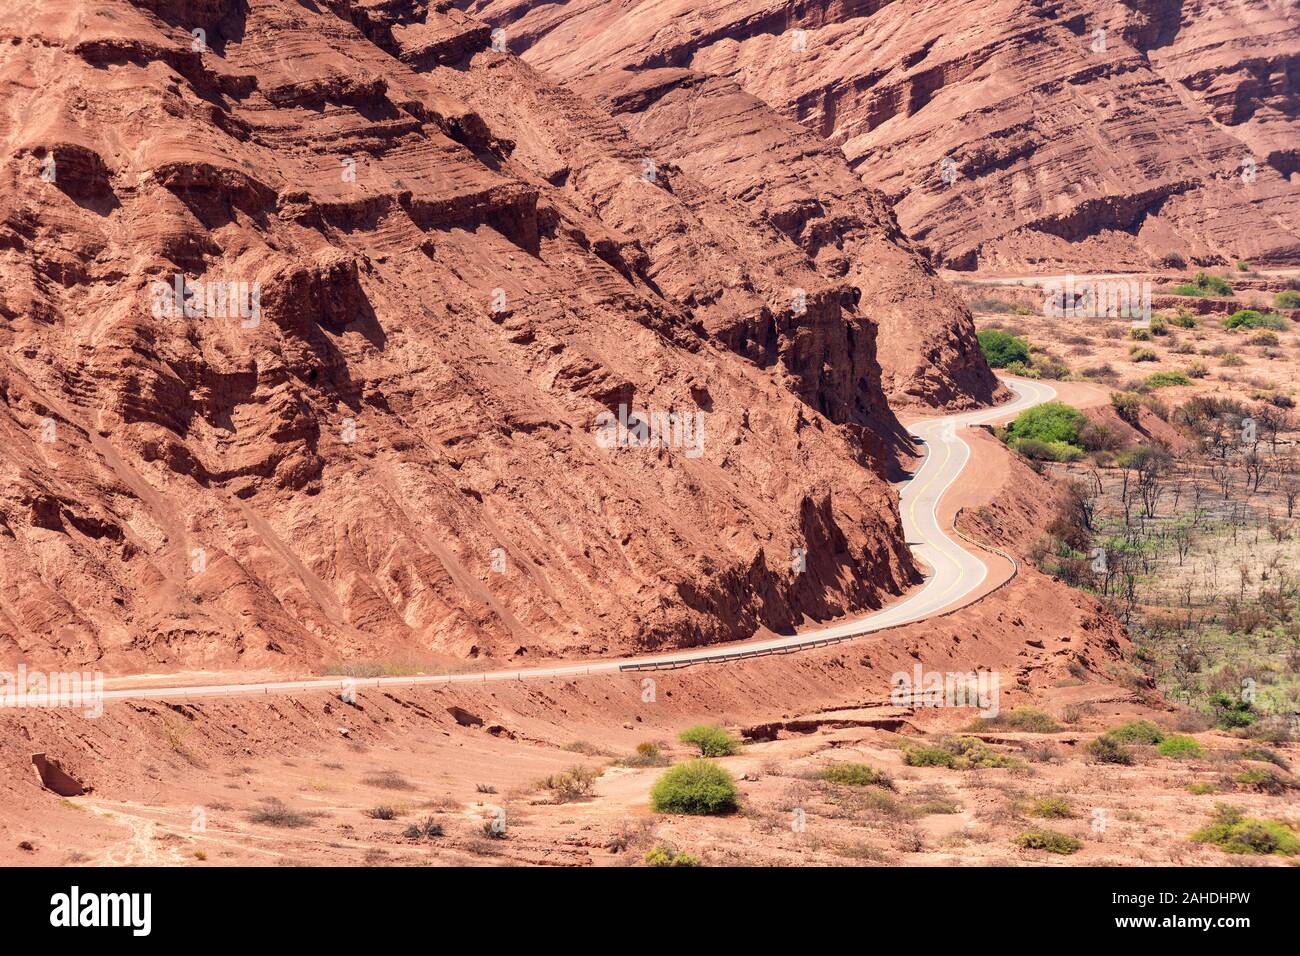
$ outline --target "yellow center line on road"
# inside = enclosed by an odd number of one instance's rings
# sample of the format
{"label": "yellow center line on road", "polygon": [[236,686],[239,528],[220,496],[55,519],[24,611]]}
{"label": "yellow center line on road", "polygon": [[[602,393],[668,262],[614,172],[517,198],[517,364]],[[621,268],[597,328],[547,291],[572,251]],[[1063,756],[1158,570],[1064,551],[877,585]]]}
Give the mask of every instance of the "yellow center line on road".
{"label": "yellow center line on road", "polygon": [[[920,530],[916,514],[917,501],[921,499],[934,483],[938,476],[942,474],[951,458],[952,450],[950,442],[944,441],[945,457],[943,462],[927,481],[925,486],[912,497],[909,507],[909,516],[914,530]],[[929,448],[929,439],[926,439]]]}
{"label": "yellow center line on road", "polygon": [[[1033,383],[1026,382],[1021,384],[1027,394],[1019,395],[1018,400],[1032,399],[1031,406],[1039,404],[1043,401],[1047,393],[1047,389]],[[967,577],[966,571],[961,565],[959,561],[954,561],[958,566],[958,576],[938,597],[939,603],[935,609],[942,609],[944,599],[961,585]],[[969,554],[960,545],[953,541],[953,544],[964,552]],[[964,427],[968,423],[963,423],[960,427]],[[945,539],[952,541],[944,534]],[[936,502],[936,511],[939,502]],[[954,560],[949,556],[950,560]],[[913,509],[915,504],[914,500]]]}

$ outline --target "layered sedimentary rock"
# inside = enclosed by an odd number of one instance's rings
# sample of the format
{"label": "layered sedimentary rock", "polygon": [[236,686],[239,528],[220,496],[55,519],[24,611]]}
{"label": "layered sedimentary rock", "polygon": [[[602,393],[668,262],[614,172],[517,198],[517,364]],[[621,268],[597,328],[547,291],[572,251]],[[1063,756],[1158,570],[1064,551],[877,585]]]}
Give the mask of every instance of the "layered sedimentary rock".
{"label": "layered sedimentary rock", "polygon": [[[493,42],[490,26],[445,5],[375,0],[0,1],[0,143],[0,658],[95,665],[116,672],[182,667],[307,667],[338,657],[415,660],[594,653],[731,640],[876,606],[917,579],[887,481],[906,445],[884,392],[870,300],[946,292],[896,231],[880,198],[839,173],[820,183],[817,141],[778,193],[742,196],[697,177],[686,157],[653,160],[610,114],[624,94],[609,86],[603,105],[554,83]],[[928,380],[915,363],[885,381],[924,400],[971,402],[990,387],[986,368],[970,366],[966,381]],[[857,220],[839,225],[802,196],[837,188]],[[642,112],[647,135],[673,136],[671,111]],[[753,99],[722,83],[715,94],[741,119]],[[665,89],[664,107],[707,90]],[[960,306],[951,315],[957,352],[965,334]]]}
{"label": "layered sedimentary rock", "polygon": [[1291,0],[1108,2],[1086,0],[842,0],[822,5],[779,0],[572,0],[561,5],[515,0],[473,0],[467,7],[506,31],[511,47],[540,68],[582,89],[620,68],[640,73],[672,68],[729,81],[840,150],[855,173],[890,197],[904,233],[929,250],[937,264],[957,269],[1148,268],[1173,252],[1205,265],[1247,258],[1258,265],[1300,262],[1300,5]]}
{"label": "layered sedimentary rock", "polygon": [[961,407],[1002,398],[1002,391],[979,352],[969,311],[900,232],[887,200],[876,190],[867,187],[849,170],[840,151],[729,81],[676,67],[636,71],[612,70],[581,84],[583,90],[607,105],[636,141],[646,146],[648,162],[669,162],[751,212],[798,244],[828,280],[848,282],[858,307],[878,324],[877,349],[886,394],[896,407]]}

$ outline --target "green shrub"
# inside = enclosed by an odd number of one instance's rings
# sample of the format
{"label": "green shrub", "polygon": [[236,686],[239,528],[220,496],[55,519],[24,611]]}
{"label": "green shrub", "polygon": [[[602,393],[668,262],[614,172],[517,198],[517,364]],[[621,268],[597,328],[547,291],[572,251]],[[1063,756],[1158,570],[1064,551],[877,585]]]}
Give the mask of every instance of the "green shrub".
{"label": "green shrub", "polygon": [[1070,376],[1070,368],[1062,361],[1045,353],[1037,353],[1033,356],[1032,369],[1035,377],[1053,380],[1064,380]]}
{"label": "green shrub", "polygon": [[1171,324],[1183,329],[1195,329],[1198,325],[1198,319],[1193,314],[1189,313],[1184,310],[1181,310],[1173,316],[1169,317],[1168,322]]}
{"label": "green shrub", "polygon": [[1284,309],[1295,309],[1300,308],[1300,292],[1292,290],[1286,290],[1276,294],[1274,298],[1274,304],[1275,308]]}
{"label": "green shrub", "polygon": [[1013,450],[1027,458],[1037,461],[1049,461],[1066,463],[1081,460],[1084,456],[1083,448],[1063,442],[1044,442],[1033,439],[1018,438],[1010,441],[1009,445]]}
{"label": "green shrub", "polygon": [[1022,412],[1007,428],[1007,439],[1009,443],[1016,439],[1030,439],[1048,443],[1058,442],[1080,447],[1079,432],[1086,422],[1086,417],[1078,410],[1060,401],[1051,401]]}
{"label": "green shrub", "polygon": [[1036,828],[1021,833],[1015,839],[1015,843],[1022,848],[1040,850],[1058,854],[1067,855],[1077,852],[1083,846],[1080,841],[1066,834],[1043,828]]}
{"label": "green shrub", "polygon": [[870,810],[883,816],[898,817],[904,816],[908,812],[891,793],[879,788],[867,788],[861,791],[860,801],[854,803],[860,803],[864,809]]}
{"label": "green shrub", "polygon": [[1130,360],[1136,363],[1159,361],[1159,356],[1153,349],[1142,347],[1135,347],[1130,350],[1129,356]]}
{"label": "green shrub", "polygon": [[977,332],[977,339],[982,352],[990,368],[1006,368],[1013,362],[1029,363],[1030,357],[1028,343],[1024,340],[1001,330],[987,329]]}
{"label": "green shrub", "polygon": [[693,744],[698,748],[702,757],[717,757],[733,755],[739,748],[741,742],[720,726],[712,725],[696,725],[679,733],[679,739],[682,743]]}
{"label": "green shrub", "polygon": [[1282,316],[1270,313],[1264,314],[1252,309],[1240,309],[1224,320],[1224,326],[1228,329],[1237,329],[1241,328],[1254,329],[1264,328],[1265,329],[1284,330],[1289,327],[1289,321]]}
{"label": "green shrub", "polygon": [[1009,447],[1028,458],[1045,462],[1074,462],[1083,457],[1083,440],[1079,436],[1088,422],[1081,411],[1062,402],[1048,402],[1024,412],[1007,427],[1004,439]]}
{"label": "green shrub", "polygon": [[956,768],[961,769],[992,768],[1003,768],[1018,767],[1023,765],[1020,760],[999,753],[977,738],[961,736],[946,739],[942,744],[956,754]]}
{"label": "green shrub", "polygon": [[1209,368],[1202,362],[1194,361],[1189,363],[1185,370],[1185,375],[1192,379],[1202,379],[1209,375]]}
{"label": "green shrub", "polygon": [[634,755],[623,758],[618,763],[628,767],[644,767],[667,766],[670,761],[661,751],[657,744],[650,742],[644,742],[637,745]]}
{"label": "green shrub", "polygon": [[697,867],[701,865],[701,859],[684,852],[678,852],[663,846],[657,846],[647,851],[643,858],[645,865],[651,867]]}
{"label": "green shrub", "polygon": [[919,767],[938,766],[950,768],[955,767],[955,755],[944,748],[936,745],[920,745],[908,748],[904,751],[903,758],[906,765]]}
{"label": "green shrub", "polygon": [[1152,745],[1159,744],[1165,737],[1164,733],[1156,724],[1147,720],[1135,720],[1112,729],[1107,732],[1109,736],[1120,742]]}
{"label": "green shrub", "polygon": [[1204,753],[1203,749],[1197,741],[1189,736],[1177,735],[1171,735],[1160,742],[1157,746],[1157,752],[1162,756],[1178,759],[1194,759],[1202,757]]}
{"label": "green shrub", "polygon": [[1239,367],[1244,365],[1244,360],[1236,353],[1229,352],[1223,354],[1220,358],[1221,364],[1226,367]]}
{"label": "green shrub", "polygon": [[1228,730],[1248,727],[1257,720],[1258,716],[1248,711],[1238,710],[1228,710],[1219,713],[1216,718],[1216,728]]}
{"label": "green shrub", "polygon": [[1163,371],[1150,374],[1145,380],[1146,385],[1153,389],[1176,386],[1191,385],[1191,380],[1185,373],[1177,371]]}
{"label": "green shrub", "polygon": [[1265,767],[1251,767],[1238,774],[1234,781],[1239,787],[1274,796],[1281,796],[1296,788],[1296,784],[1286,776],[1271,768]]}
{"label": "green shrub", "polygon": [[1075,816],[1068,801],[1057,797],[1045,797],[1034,800],[1029,812],[1034,816],[1051,819],[1071,818]]}
{"label": "green shrub", "polygon": [[1248,340],[1248,344],[1258,346],[1270,347],[1279,345],[1280,340],[1277,334],[1270,330],[1265,329],[1255,332]]}
{"label": "green shrub", "polygon": [[1217,804],[1215,815],[1211,823],[1191,835],[1190,840],[1216,845],[1226,852],[1234,854],[1274,854],[1290,856],[1300,852],[1300,840],[1289,826],[1278,821],[1245,817],[1241,810],[1226,804]]}
{"label": "green shrub", "polygon": [[1124,421],[1131,425],[1136,425],[1140,419],[1141,397],[1136,393],[1129,391],[1111,393],[1111,404],[1117,415]]}
{"label": "green shrub", "polygon": [[1205,297],[1230,297],[1234,294],[1232,286],[1222,278],[1199,271],[1194,277],[1191,283],[1178,286],[1172,291],[1174,295]]}
{"label": "green shrub", "polygon": [[887,775],[864,764],[851,762],[834,763],[823,769],[819,775],[822,779],[834,784],[853,786],[877,786],[893,790],[895,785]]}
{"label": "green shrub", "polygon": [[1134,761],[1133,753],[1121,743],[1113,737],[1103,734],[1090,742],[1086,748],[1088,752],[1097,763],[1125,765],[1132,765]]}
{"label": "green shrub", "polygon": [[1290,769],[1288,763],[1276,752],[1264,747],[1252,746],[1243,749],[1238,755],[1239,759],[1271,763],[1283,769]]}
{"label": "green shrub", "polygon": [[1219,729],[1231,729],[1248,727],[1260,718],[1251,703],[1223,692],[1217,692],[1211,696],[1210,701],[1214,714],[1216,725]]}
{"label": "green shrub", "polygon": [[969,728],[974,732],[990,728],[1001,728],[1031,733],[1056,733],[1061,729],[1052,716],[1041,710],[1025,705],[1013,708],[1010,712],[1001,714],[991,718],[977,718]]}
{"label": "green shrub", "polygon": [[904,762],[911,766],[939,766],[963,770],[972,769],[1018,767],[1022,765],[1020,761],[996,752],[977,738],[959,736],[944,738],[933,745],[922,745],[906,748],[903,754]]}
{"label": "green shrub", "polygon": [[1150,341],[1152,337],[1152,330],[1145,327],[1134,327],[1130,329],[1130,338],[1135,341]]}
{"label": "green shrub", "polygon": [[1191,783],[1186,788],[1188,792],[1194,795],[1205,795],[1218,792],[1219,788],[1215,784],[1206,782]]}
{"label": "green shrub", "polygon": [[679,765],[669,770],[656,782],[651,791],[651,806],[656,812],[678,814],[707,815],[727,813],[737,808],[737,791],[733,778],[724,768],[702,759],[695,759]]}

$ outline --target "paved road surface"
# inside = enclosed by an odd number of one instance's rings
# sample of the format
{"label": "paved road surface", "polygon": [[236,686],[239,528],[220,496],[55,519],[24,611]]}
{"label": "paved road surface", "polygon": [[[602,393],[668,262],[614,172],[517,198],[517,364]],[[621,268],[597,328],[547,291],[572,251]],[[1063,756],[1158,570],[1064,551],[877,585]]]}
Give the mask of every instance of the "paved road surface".
{"label": "paved road surface", "polygon": [[836,625],[759,641],[576,664],[460,674],[345,679],[340,677],[264,683],[124,689],[105,691],[104,699],[172,699],[313,691],[343,692],[369,686],[408,686],[582,676],[624,670],[655,670],[769,654],[793,652],[919,620],[973,601],[989,570],[981,558],[963,548],[940,526],[937,514],[939,501],[965,467],[972,452],[960,435],[965,426],[1006,417],[1055,397],[1055,389],[1043,382],[1003,379],[1017,396],[1013,401],[993,408],[924,420],[909,426],[909,431],[927,445],[926,460],[899,493],[905,537],[930,570],[925,583],[906,598],[883,609]]}

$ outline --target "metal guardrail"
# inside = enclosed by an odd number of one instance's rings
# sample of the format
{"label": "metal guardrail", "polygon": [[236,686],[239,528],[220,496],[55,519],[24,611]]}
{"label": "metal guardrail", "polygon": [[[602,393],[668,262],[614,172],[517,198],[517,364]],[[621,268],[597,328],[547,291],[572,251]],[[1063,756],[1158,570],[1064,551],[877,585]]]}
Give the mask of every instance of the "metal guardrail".
{"label": "metal guardrail", "polygon": [[994,593],[1007,585],[1018,576],[1020,565],[1018,559],[1010,553],[996,546],[980,541],[958,528],[958,522],[965,510],[965,506],[960,506],[954,516],[952,530],[964,540],[987,551],[998,555],[1009,561],[1012,566],[1012,573],[1007,579],[1000,583],[988,593]]}
{"label": "metal guardrail", "polygon": [[738,660],[795,653],[824,646],[828,646],[859,638],[868,633],[878,633],[904,624],[887,626],[859,633],[827,638],[816,639],[775,647],[750,650],[740,650],[698,658],[628,663],[619,666],[619,672],[671,670],[702,664],[723,663]]}

